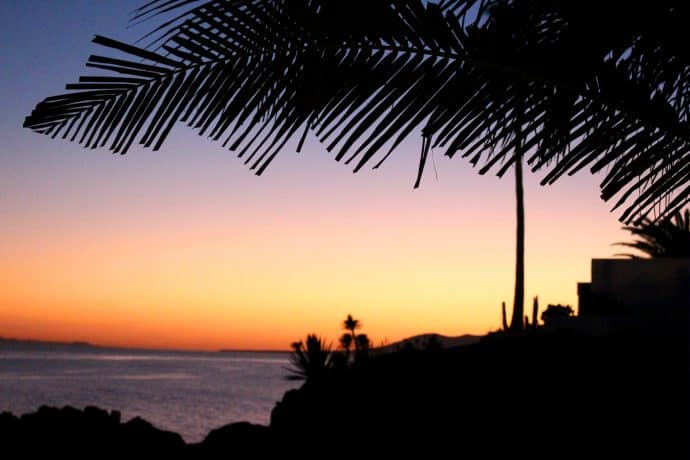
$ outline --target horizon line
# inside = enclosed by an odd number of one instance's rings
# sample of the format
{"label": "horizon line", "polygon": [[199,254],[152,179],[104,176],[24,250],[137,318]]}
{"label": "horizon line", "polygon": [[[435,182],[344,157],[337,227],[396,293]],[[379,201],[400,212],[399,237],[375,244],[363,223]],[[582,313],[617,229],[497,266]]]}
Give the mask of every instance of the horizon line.
{"label": "horizon line", "polygon": [[53,345],[68,347],[78,347],[102,349],[130,350],[137,351],[155,351],[207,353],[249,352],[258,353],[289,353],[290,349],[253,349],[231,348],[205,349],[196,349],[153,347],[139,346],[111,345],[103,344],[80,340],[69,341],[49,340],[30,338],[8,337],[0,336],[0,342],[15,342],[48,346]]}

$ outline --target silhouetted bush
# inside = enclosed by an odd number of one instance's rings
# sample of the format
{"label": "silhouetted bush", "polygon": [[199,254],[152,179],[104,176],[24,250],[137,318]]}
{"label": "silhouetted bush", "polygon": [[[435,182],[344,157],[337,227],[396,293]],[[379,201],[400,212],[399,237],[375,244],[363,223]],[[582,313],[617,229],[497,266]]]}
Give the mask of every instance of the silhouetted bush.
{"label": "silhouetted bush", "polygon": [[293,352],[290,356],[290,361],[292,365],[288,379],[295,380],[303,380],[323,376],[331,366],[331,362],[332,354],[330,345],[326,345],[323,339],[318,337],[314,334],[309,334],[306,339],[306,345],[301,341],[292,343]]}
{"label": "silhouetted bush", "polygon": [[573,316],[574,312],[573,308],[569,305],[565,305],[557,304],[558,305],[549,304],[546,310],[541,314],[541,318],[545,325],[547,325],[556,318],[565,318]]}

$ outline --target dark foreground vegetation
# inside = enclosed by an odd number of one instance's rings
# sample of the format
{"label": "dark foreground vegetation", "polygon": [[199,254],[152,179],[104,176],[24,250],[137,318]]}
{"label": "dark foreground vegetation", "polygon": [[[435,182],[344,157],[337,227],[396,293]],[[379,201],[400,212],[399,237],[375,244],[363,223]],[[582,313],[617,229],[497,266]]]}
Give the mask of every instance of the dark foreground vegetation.
{"label": "dark foreground vegetation", "polygon": [[273,410],[270,428],[242,423],[229,425],[212,431],[201,444],[186,445],[177,434],[157,430],[139,418],[122,424],[118,414],[91,408],[83,410],[41,408],[38,412],[17,417],[7,414],[0,415],[0,449],[3,459],[24,458],[227,458],[252,459],[275,458],[517,458],[627,458],[688,458],[688,337],[684,326],[662,333],[629,333],[606,337],[584,337],[565,332],[512,335],[500,333],[487,336],[480,343],[452,349],[419,351],[409,349],[363,361],[352,367],[336,369],[308,379],[300,389],[289,391]]}

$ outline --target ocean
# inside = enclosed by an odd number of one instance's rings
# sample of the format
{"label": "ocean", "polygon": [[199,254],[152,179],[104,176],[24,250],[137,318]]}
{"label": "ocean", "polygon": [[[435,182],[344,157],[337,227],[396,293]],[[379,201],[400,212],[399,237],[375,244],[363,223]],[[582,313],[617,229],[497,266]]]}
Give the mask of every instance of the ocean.
{"label": "ocean", "polygon": [[124,422],[138,415],[159,428],[177,432],[188,442],[199,442],[213,429],[229,423],[241,421],[263,424],[269,424],[271,410],[285,392],[300,385],[299,381],[287,381],[288,353],[250,352],[182,352],[85,348],[70,350],[0,350],[0,412],[9,411],[17,415],[35,411],[42,405],[61,407],[67,405],[82,409],[90,404],[108,410],[120,410]]}

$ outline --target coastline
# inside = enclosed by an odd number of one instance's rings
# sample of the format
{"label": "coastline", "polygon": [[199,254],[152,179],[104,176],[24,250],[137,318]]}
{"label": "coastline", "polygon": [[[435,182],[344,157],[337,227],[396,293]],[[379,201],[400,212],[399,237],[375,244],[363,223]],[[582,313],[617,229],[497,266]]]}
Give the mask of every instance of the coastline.
{"label": "coastline", "polygon": [[350,443],[354,443],[359,458],[445,458],[528,455],[532,458],[582,458],[593,451],[615,459],[635,454],[644,458],[679,458],[687,450],[688,414],[687,334],[628,334],[606,337],[582,337],[567,333],[526,336],[487,336],[479,343],[441,351],[408,350],[380,357],[350,371],[307,381],[300,388],[288,391],[274,407],[269,426],[239,422],[213,429],[201,443],[185,443],[178,434],[160,430],[137,417],[122,424],[118,413],[95,408],[77,409],[44,409],[19,417],[0,415],[0,445],[7,447],[9,458],[33,458],[49,452],[69,451],[72,458],[91,458],[92,453],[111,445],[114,458],[353,458]]}

